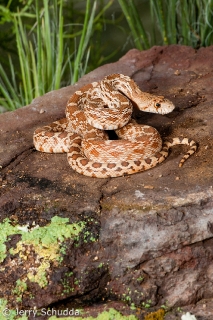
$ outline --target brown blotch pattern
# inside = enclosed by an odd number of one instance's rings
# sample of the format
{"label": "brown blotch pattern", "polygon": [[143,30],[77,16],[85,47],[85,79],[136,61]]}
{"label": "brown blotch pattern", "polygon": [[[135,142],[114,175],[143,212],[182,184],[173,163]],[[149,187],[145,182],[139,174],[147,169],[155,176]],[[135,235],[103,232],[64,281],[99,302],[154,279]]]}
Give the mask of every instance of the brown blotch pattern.
{"label": "brown blotch pattern", "polygon": [[152,162],[153,161],[149,158],[148,158],[144,160],[146,161],[145,162],[150,165]]}
{"label": "brown blotch pattern", "polygon": [[114,163],[108,163],[107,166],[109,169],[115,168],[116,166],[116,164]]}
{"label": "brown blotch pattern", "polygon": [[128,167],[129,165],[129,163],[125,161],[122,161],[121,164],[123,167]]}
{"label": "brown blotch pattern", "polygon": [[114,171],[118,171],[117,172],[124,170],[120,167],[119,167]]}
{"label": "brown blotch pattern", "polygon": [[49,137],[51,137],[55,136],[55,133],[50,131],[51,132],[46,132],[45,135]]}
{"label": "brown blotch pattern", "polygon": [[101,163],[95,162],[92,164],[92,167],[96,168],[100,168],[101,167]]}
{"label": "brown blotch pattern", "polygon": [[85,159],[82,159],[81,161],[80,159],[80,163],[84,166],[88,164],[89,160]]}
{"label": "brown blotch pattern", "polygon": [[62,139],[67,137],[67,132],[62,132],[57,136]]}
{"label": "brown blotch pattern", "polygon": [[141,161],[137,160],[133,162],[138,166],[142,165],[141,164]]}
{"label": "brown blotch pattern", "polygon": [[[80,157],[82,156],[79,154],[73,154],[71,158],[72,160],[76,160]],[[82,160],[81,159],[81,161],[82,161]]]}
{"label": "brown blotch pattern", "polygon": [[80,152],[79,148],[77,147],[72,146],[71,148],[70,146],[69,153],[74,152]]}

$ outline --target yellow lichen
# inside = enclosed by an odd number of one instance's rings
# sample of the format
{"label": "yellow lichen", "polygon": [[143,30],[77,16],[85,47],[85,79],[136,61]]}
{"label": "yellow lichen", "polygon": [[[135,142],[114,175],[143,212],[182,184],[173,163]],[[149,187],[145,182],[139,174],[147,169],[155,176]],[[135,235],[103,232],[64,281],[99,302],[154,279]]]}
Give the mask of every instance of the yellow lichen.
{"label": "yellow lichen", "polygon": [[[0,225],[0,231],[1,235],[0,242],[0,262],[3,262],[7,253],[5,244],[11,235],[17,234],[21,235],[21,239],[17,242],[16,247],[9,250],[10,254],[14,255],[18,254],[18,259],[21,259],[24,264],[33,259],[32,267],[28,267],[28,272],[25,276],[21,278],[21,283],[26,283],[27,280],[38,283],[41,288],[45,287],[48,283],[48,277],[47,277],[51,262],[60,263],[63,259],[63,257],[66,252],[65,240],[69,239],[73,241],[78,240],[79,234],[85,227],[85,222],[81,221],[77,223],[69,224],[69,219],[55,216],[48,225],[42,227],[38,226],[29,229],[29,225],[24,226],[14,225],[11,223],[9,219],[5,219]],[[19,301],[22,298],[23,291],[18,290],[20,286],[16,286],[13,291],[13,293]]]}
{"label": "yellow lichen", "polygon": [[144,320],[162,320],[164,319],[165,311],[164,309],[159,309],[158,311],[154,312],[152,312],[148,314],[144,317]]}
{"label": "yellow lichen", "polygon": [[[30,281],[39,283],[38,284],[42,287],[46,286],[48,282],[47,283],[46,273],[50,266],[50,261],[61,261],[61,254],[60,249],[63,243],[63,240],[71,238],[75,239],[85,226],[85,222],[81,222],[72,224],[68,224],[69,219],[55,216],[51,219],[51,223],[43,227],[38,226],[29,231],[27,228],[16,226],[16,232],[22,235],[21,240],[16,244],[16,248],[10,249],[10,253],[14,255],[18,253],[20,258],[26,261],[30,253],[34,251],[37,257],[36,259],[40,266],[32,268],[34,269],[28,272],[27,277]],[[12,233],[15,233],[14,229]]]}
{"label": "yellow lichen", "polygon": [[50,267],[50,265],[49,261],[43,260],[40,265],[37,269],[36,271],[37,271],[35,275],[33,272],[28,272],[27,276],[30,281],[38,283],[41,288],[45,287],[48,283],[46,275],[46,269],[47,271]]}

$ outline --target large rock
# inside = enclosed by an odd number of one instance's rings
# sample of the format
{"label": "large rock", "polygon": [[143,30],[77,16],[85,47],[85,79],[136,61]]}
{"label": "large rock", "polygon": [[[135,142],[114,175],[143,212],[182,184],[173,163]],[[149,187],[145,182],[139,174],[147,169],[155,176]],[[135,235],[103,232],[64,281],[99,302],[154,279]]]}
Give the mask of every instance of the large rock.
{"label": "large rock", "polygon": [[[103,66],[84,76],[77,84],[47,94],[34,100],[31,105],[0,116],[0,161],[1,169],[0,226],[0,262],[0,293],[2,306],[7,305],[14,310],[17,306],[22,309],[45,308],[62,300],[63,304],[57,304],[58,308],[75,305],[87,310],[87,315],[101,310],[95,306],[86,309],[86,304],[103,301],[112,306],[127,314],[132,313],[142,320],[146,312],[158,310],[162,305],[168,310],[174,310],[166,315],[165,319],[180,319],[180,309],[191,312],[205,320],[212,319],[213,279],[213,138],[212,87],[213,79],[213,47],[203,48],[196,50],[189,47],[172,45],[174,46],[156,47],[146,51],[131,50],[117,62]],[[176,106],[176,110],[166,116],[139,113],[135,114],[137,121],[151,125],[158,129],[163,138],[179,136],[192,138],[199,143],[199,150],[179,169],[178,162],[186,149],[180,146],[173,148],[170,155],[165,162],[148,171],[125,177],[106,179],[89,178],[78,174],[69,167],[65,154],[46,154],[35,151],[32,141],[33,130],[38,127],[64,117],[65,103],[71,95],[84,84],[99,80],[110,73],[122,73],[132,77],[143,91],[161,95],[173,101]]]}

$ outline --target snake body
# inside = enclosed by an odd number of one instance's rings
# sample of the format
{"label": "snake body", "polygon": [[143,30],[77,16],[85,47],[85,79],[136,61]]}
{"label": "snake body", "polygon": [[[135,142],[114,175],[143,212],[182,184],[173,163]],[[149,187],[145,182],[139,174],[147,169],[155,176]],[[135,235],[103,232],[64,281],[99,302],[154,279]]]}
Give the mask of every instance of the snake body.
{"label": "snake body", "polygon": [[[141,111],[163,114],[171,113],[175,108],[172,102],[161,96],[156,96],[142,92],[133,80],[127,76],[120,74],[113,74],[106,77],[101,82],[94,82],[85,86],[80,90],[75,92],[68,101],[65,112],[66,118],[56,121],[49,125],[36,129],[33,137],[35,148],[39,151],[53,153],[67,153],[68,162],[72,168],[79,173],[88,176],[100,178],[115,177],[136,173],[149,169],[164,161],[168,155],[170,148],[175,145],[182,144],[189,145],[189,149],[180,162],[178,166],[182,166],[186,159],[190,156],[197,150],[197,146],[196,142],[187,138],[172,138],[162,143],[161,136],[155,128],[147,125],[139,125],[132,119],[133,103]],[[115,130],[118,140],[109,140],[107,130]]]}

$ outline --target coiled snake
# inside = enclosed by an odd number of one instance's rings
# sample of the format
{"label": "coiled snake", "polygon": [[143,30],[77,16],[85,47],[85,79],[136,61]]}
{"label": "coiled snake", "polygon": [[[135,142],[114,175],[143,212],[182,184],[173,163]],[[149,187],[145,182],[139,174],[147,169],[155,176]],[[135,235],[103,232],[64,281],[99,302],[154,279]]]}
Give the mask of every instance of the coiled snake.
{"label": "coiled snake", "polygon": [[[133,80],[127,76],[120,74],[113,74],[106,77],[101,82],[94,82],[85,86],[73,94],[69,100],[66,107],[66,118],[56,121],[49,125],[36,129],[33,138],[35,147],[38,151],[52,153],[67,153],[68,161],[71,167],[79,173],[88,176],[100,178],[115,177],[136,173],[149,169],[153,167],[165,160],[171,147],[178,144],[184,144],[190,147],[178,165],[181,167],[187,158],[193,154],[197,148],[196,142],[187,138],[173,138],[163,142],[160,135],[156,129],[147,125],[139,125],[132,119],[133,103],[139,110],[153,113],[166,114],[171,112],[175,109],[173,103],[161,96],[156,96],[142,92]],[[107,130],[115,130],[118,140],[109,140]]]}

